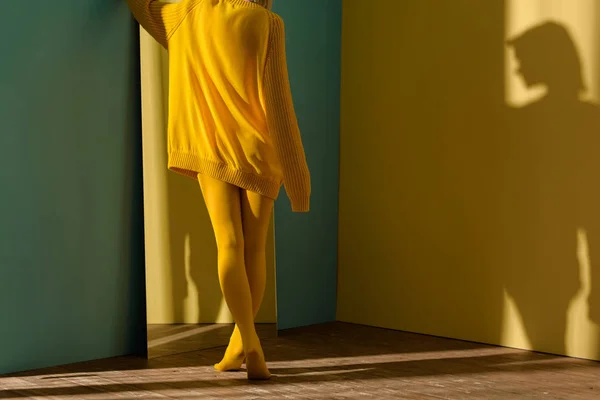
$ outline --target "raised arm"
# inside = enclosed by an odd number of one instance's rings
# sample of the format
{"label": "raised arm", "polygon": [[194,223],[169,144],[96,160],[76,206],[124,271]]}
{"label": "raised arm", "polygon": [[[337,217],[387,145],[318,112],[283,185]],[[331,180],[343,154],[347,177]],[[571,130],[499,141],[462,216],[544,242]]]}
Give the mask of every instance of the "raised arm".
{"label": "raised arm", "polygon": [[279,16],[272,14],[270,25],[270,35],[265,74],[265,96],[266,114],[269,132],[271,136],[283,170],[284,186],[291,203],[292,211],[297,212],[309,212],[311,189],[310,175],[307,163],[292,99],[286,57],[284,24]]}
{"label": "raised arm", "polygon": [[134,16],[141,26],[164,47],[167,48],[168,44],[168,40],[173,33],[185,17],[190,8],[191,4],[195,0],[183,0],[177,3],[167,3],[155,0],[126,0]]}

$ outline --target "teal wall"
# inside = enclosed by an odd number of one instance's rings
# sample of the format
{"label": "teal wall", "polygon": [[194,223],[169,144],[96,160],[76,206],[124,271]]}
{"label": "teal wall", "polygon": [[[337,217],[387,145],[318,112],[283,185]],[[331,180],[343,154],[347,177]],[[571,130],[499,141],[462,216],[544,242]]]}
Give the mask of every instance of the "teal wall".
{"label": "teal wall", "polygon": [[43,1],[3,1],[0,17],[0,76],[2,80],[0,91],[0,182],[2,193],[0,202],[0,373],[10,372],[145,351],[145,325],[140,126],[138,31],[124,1],[111,0]]}
{"label": "teal wall", "polygon": [[336,316],[338,197],[340,108],[341,19],[342,0],[312,0],[302,1],[274,0],[274,10],[285,20],[289,72],[294,100],[312,179],[311,213],[292,213],[288,199],[283,191],[275,206],[276,277],[278,327],[282,329],[325,322],[334,321]]}

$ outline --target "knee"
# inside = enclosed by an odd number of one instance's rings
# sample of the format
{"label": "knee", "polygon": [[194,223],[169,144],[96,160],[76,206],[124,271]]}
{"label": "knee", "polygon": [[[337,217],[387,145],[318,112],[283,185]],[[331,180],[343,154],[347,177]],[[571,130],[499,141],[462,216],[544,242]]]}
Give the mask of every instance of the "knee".
{"label": "knee", "polygon": [[217,248],[220,253],[225,252],[240,252],[244,251],[245,246],[243,237],[240,237],[236,235],[223,235],[223,236],[216,238]]}

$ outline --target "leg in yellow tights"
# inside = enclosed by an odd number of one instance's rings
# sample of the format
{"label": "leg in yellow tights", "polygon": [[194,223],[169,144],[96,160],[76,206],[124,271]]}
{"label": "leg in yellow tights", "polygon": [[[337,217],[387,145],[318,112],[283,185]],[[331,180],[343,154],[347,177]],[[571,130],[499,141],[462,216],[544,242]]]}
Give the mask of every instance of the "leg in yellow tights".
{"label": "leg in yellow tights", "polygon": [[[273,207],[273,200],[252,192],[241,190],[242,221],[245,241],[244,251],[245,265],[251,293],[254,317],[260,309],[264,295],[266,282],[266,250],[268,230]],[[238,326],[236,325],[228,346],[222,361],[214,366],[218,371],[225,371],[240,370],[244,360],[244,354],[241,336]]]}
{"label": "leg in yellow tights", "polygon": [[223,360],[214,366],[221,371],[239,369],[245,357],[249,379],[268,379],[270,376],[254,323],[254,318],[260,307],[265,290],[266,272],[265,252],[268,228],[273,206],[273,200],[252,192],[246,191],[235,186],[200,174],[198,177],[215,235],[218,251],[218,267],[220,284],[226,301],[236,323],[236,326]]}

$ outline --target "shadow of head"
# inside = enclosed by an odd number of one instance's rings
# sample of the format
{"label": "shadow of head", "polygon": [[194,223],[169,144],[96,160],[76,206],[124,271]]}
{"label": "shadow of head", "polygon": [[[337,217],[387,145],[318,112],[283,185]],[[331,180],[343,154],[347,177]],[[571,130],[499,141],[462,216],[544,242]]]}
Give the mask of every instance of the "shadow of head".
{"label": "shadow of head", "polygon": [[583,77],[581,59],[576,45],[568,29],[563,25],[553,21],[546,21],[527,30],[506,42],[513,50],[518,63],[517,73],[521,76],[526,86],[530,87],[545,84],[550,92],[556,91],[565,94],[578,95],[586,89]]}

